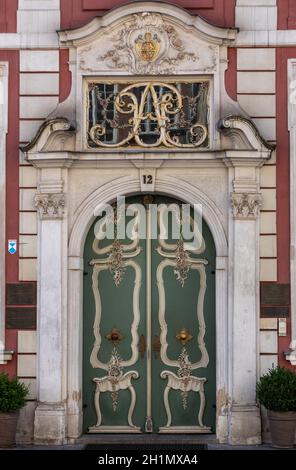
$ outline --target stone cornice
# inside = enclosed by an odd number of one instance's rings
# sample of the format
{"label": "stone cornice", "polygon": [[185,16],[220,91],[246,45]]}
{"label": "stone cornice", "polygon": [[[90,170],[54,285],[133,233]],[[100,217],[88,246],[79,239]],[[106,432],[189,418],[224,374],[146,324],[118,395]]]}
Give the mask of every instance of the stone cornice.
{"label": "stone cornice", "polygon": [[105,30],[113,23],[120,21],[128,16],[139,14],[155,13],[169,17],[193,29],[195,29],[199,36],[205,40],[217,44],[222,44],[226,42],[234,42],[238,30],[235,28],[224,28],[216,26],[207,22],[197,15],[192,15],[185,10],[175,5],[159,2],[133,2],[126,5],[122,5],[113,9],[101,17],[96,17],[87,24],[75,29],[69,30],[63,30],[59,31],[59,35],[61,44],[69,46],[78,46],[86,44],[92,40],[100,31],[103,35]]}

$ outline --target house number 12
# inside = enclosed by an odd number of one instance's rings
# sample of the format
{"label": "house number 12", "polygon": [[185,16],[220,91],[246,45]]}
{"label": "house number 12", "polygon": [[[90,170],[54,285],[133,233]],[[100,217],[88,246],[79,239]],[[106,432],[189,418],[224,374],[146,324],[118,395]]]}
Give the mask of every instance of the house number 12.
{"label": "house number 12", "polygon": [[143,176],[142,174],[143,182],[144,185],[149,184],[153,184],[153,176],[150,174],[146,175],[145,173]]}
{"label": "house number 12", "polygon": [[139,174],[140,180],[141,191],[144,192],[152,192],[154,191],[155,183],[155,177],[156,173],[155,169],[150,168],[148,171],[145,169],[141,169]]}

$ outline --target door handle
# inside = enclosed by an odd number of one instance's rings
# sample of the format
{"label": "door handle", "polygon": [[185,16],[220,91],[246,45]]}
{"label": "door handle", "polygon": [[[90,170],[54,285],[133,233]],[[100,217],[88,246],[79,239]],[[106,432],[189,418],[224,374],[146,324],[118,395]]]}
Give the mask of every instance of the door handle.
{"label": "door handle", "polygon": [[144,358],[147,347],[146,342],[145,336],[142,334],[140,337],[138,345],[138,350],[140,354],[142,360]]}
{"label": "door handle", "polygon": [[152,348],[154,353],[154,357],[157,359],[158,358],[160,353],[161,347],[160,337],[156,335],[155,335],[153,339],[153,341]]}

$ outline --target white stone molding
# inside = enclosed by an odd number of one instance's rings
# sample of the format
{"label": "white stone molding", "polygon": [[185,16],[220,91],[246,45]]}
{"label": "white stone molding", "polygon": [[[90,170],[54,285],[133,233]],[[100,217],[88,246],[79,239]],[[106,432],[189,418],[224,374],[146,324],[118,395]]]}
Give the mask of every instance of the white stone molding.
{"label": "white stone molding", "polygon": [[21,11],[27,10],[31,11],[38,10],[44,10],[48,11],[53,10],[59,10],[60,8],[60,0],[19,0],[18,10]]}
{"label": "white stone molding", "polygon": [[38,210],[40,219],[56,219],[63,218],[64,214],[65,204],[65,194],[62,193],[58,194],[48,194],[40,193],[35,196],[35,206]]}
{"label": "white stone molding", "polygon": [[262,198],[261,194],[247,193],[232,193],[231,197],[231,201],[233,213],[233,217],[236,219],[257,219],[259,215],[259,211],[262,204]]}
{"label": "white stone molding", "polygon": [[235,9],[236,11],[236,19],[235,23],[236,27],[238,27],[240,31],[249,30],[268,30],[268,31],[277,29],[277,12],[278,14],[277,0],[237,0]]}
{"label": "white stone molding", "polygon": [[6,243],[6,226],[5,222],[6,218],[6,139],[8,128],[8,62],[0,62],[0,215],[0,245],[2,248],[0,251],[0,364],[6,364],[12,359],[13,351],[5,351],[5,281],[6,277],[5,273]]}
{"label": "white stone molding", "polygon": [[[295,46],[296,40],[296,30],[258,30],[254,31],[241,31],[237,33],[237,38],[233,45],[235,47],[290,47]],[[15,49],[26,50],[30,48],[37,50],[46,49],[54,49],[58,48],[60,43],[57,33],[37,33],[0,33],[0,49]]]}
{"label": "white stone molding", "polygon": [[288,124],[290,135],[290,217],[291,221],[290,225],[291,229],[291,244],[290,253],[291,275],[291,330],[292,342],[290,346],[291,351],[287,353],[286,357],[290,362],[295,361],[296,349],[296,59],[288,59]]}
{"label": "white stone molding", "polygon": [[239,144],[239,148],[243,149],[251,149],[256,151],[256,157],[263,160],[269,158],[270,158],[271,154],[275,147],[274,145],[268,143],[260,134],[258,130],[251,120],[240,116],[228,116],[222,120],[220,125],[221,129],[231,140],[233,144],[234,150]]}
{"label": "white stone molding", "polygon": [[19,0],[17,15],[17,33],[33,34],[41,36],[45,33],[55,33],[60,27],[60,0]]}
{"label": "white stone molding", "polygon": [[296,342],[295,340],[291,342],[290,349],[289,351],[285,352],[285,356],[287,360],[292,364],[290,365],[296,366]]}
{"label": "white stone molding", "polygon": [[169,5],[159,2],[137,2],[137,5],[133,2],[113,9],[101,17],[97,17],[87,24],[77,29],[60,31],[59,34],[61,42],[69,46],[73,45],[84,44],[88,41],[88,36],[96,34],[99,29],[103,29],[107,30],[113,23],[121,20],[129,15],[152,13],[169,16],[177,22],[181,22],[190,27],[199,31],[205,40],[210,40],[214,43],[220,44],[223,42],[235,39],[237,31],[232,28],[223,28],[212,25],[198,16],[193,16],[185,10],[175,5]]}
{"label": "white stone molding", "polygon": [[39,152],[48,150],[49,146],[52,151],[56,150],[63,151],[67,151],[67,143],[69,139],[71,139],[72,131],[74,130],[72,125],[67,119],[63,118],[56,118],[54,119],[49,119],[44,121],[33,139],[30,143],[22,147],[22,151],[26,154],[30,153],[31,155],[35,153],[39,154]]}
{"label": "white stone molding", "polygon": [[7,351],[2,348],[4,348],[3,344],[0,343],[0,363],[1,365],[5,365],[8,364],[9,361],[12,360],[14,352],[15,351]]}

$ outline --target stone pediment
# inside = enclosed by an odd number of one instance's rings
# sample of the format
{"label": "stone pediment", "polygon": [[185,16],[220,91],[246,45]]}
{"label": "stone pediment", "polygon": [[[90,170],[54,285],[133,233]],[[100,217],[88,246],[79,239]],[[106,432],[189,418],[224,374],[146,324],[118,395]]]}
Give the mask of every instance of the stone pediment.
{"label": "stone pediment", "polygon": [[[215,73],[218,69],[219,63],[219,45],[230,43],[235,37],[236,31],[232,29],[224,29],[209,25],[199,17],[194,17],[176,7],[170,8],[170,14],[160,12],[164,4],[157,6],[153,3],[137,4],[137,11],[130,5],[116,9],[113,13],[95,19],[85,27],[70,31],[59,32],[61,43],[77,47],[77,64],[82,73],[142,75],[158,75]],[[172,16],[173,10],[178,10],[176,16]],[[117,14],[121,11],[122,15]]]}
{"label": "stone pediment", "polygon": [[105,71],[121,72],[140,75],[154,74],[175,74],[177,70],[184,73],[209,72],[216,72],[218,57],[218,46],[213,44],[208,44],[196,37],[189,28],[182,28],[163,16],[159,14],[149,13],[136,14],[114,26],[113,30],[94,40],[91,45],[78,49],[78,63],[81,70],[89,72],[96,71],[100,72]]}

